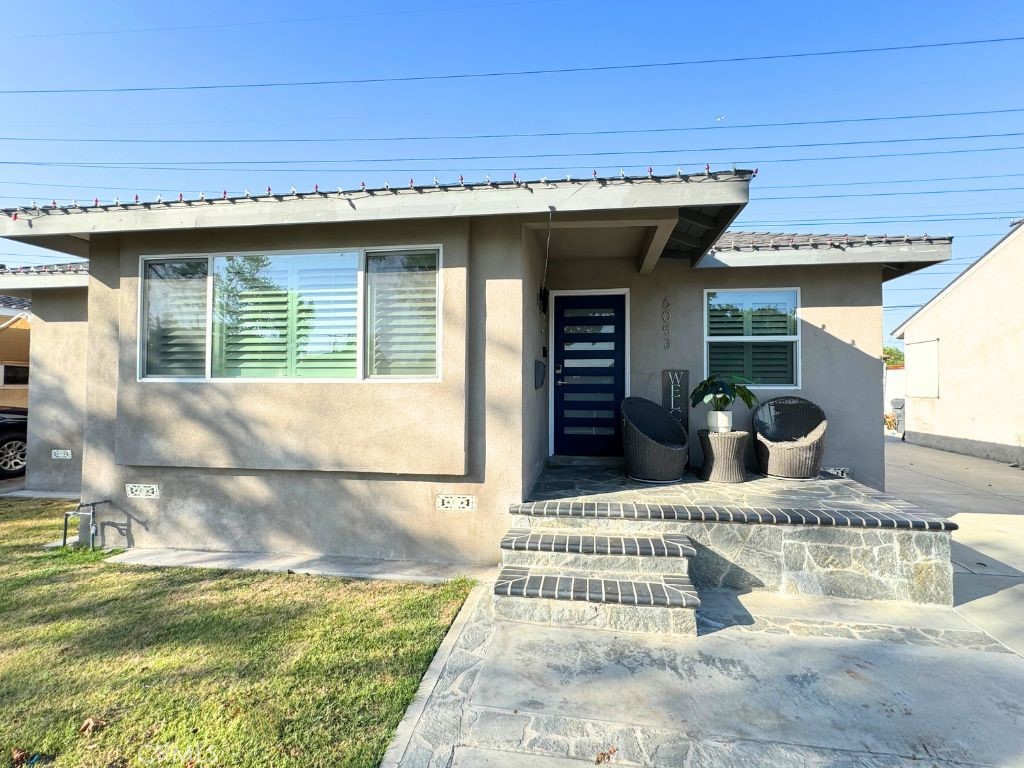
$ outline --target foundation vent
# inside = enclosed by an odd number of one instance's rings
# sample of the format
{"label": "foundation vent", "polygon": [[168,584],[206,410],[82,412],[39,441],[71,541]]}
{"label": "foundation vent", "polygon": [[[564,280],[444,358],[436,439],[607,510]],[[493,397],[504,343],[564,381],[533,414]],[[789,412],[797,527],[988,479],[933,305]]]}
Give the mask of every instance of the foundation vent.
{"label": "foundation vent", "polygon": [[437,511],[470,511],[477,509],[477,501],[475,496],[468,495],[438,494],[435,498],[435,507]]}
{"label": "foundation vent", "polygon": [[160,497],[159,486],[154,484],[132,484],[130,483],[125,485],[125,492],[127,497],[132,498],[157,499]]}
{"label": "foundation vent", "polygon": [[51,460],[72,460],[72,451],[69,449],[51,449]]}

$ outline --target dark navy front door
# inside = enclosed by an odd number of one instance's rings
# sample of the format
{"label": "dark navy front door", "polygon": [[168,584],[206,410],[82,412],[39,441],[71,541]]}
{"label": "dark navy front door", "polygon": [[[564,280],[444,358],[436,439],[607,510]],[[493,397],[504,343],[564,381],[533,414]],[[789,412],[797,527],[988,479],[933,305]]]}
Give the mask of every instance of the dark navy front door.
{"label": "dark navy front door", "polygon": [[613,456],[622,454],[621,438],[620,405],[625,394],[626,358],[626,317],[625,294],[608,295],[580,295],[554,296],[553,303],[554,339],[553,362],[553,409],[554,453],[560,455],[591,456]]}

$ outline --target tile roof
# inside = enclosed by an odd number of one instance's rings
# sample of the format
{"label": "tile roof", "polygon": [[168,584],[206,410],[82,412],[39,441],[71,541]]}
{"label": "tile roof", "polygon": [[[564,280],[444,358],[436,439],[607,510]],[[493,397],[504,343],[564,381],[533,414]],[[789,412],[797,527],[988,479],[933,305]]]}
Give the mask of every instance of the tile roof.
{"label": "tile roof", "polygon": [[712,251],[752,251],[807,248],[820,249],[835,248],[844,249],[849,247],[891,245],[906,243],[952,243],[952,236],[908,235],[858,235],[836,234],[810,234],[726,231],[712,247]]}
{"label": "tile roof", "polygon": [[0,295],[0,308],[22,311],[28,311],[31,307],[31,301],[26,298],[16,297],[4,295]]}

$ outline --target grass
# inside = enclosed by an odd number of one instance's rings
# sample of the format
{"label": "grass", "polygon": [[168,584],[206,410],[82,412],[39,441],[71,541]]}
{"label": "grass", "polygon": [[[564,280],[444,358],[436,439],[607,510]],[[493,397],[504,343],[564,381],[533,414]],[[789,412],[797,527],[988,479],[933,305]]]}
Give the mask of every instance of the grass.
{"label": "grass", "polygon": [[[42,543],[58,538],[65,503],[21,499],[0,501],[0,767],[14,763],[13,750],[24,750],[29,760],[61,766],[114,768],[248,766],[377,766],[428,664],[472,585],[466,579],[435,586],[344,580],[299,575],[122,566],[101,562],[107,554],[76,550],[42,551]],[[91,733],[79,733],[89,717],[97,724]]]}

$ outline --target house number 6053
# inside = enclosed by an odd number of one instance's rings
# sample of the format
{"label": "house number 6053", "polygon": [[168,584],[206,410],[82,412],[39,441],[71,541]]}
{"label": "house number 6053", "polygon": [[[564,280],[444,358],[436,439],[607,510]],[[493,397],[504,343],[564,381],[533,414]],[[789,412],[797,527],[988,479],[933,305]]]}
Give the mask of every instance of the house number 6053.
{"label": "house number 6053", "polygon": [[662,302],[662,324],[663,346],[666,350],[671,348],[671,303],[669,298],[665,297]]}

